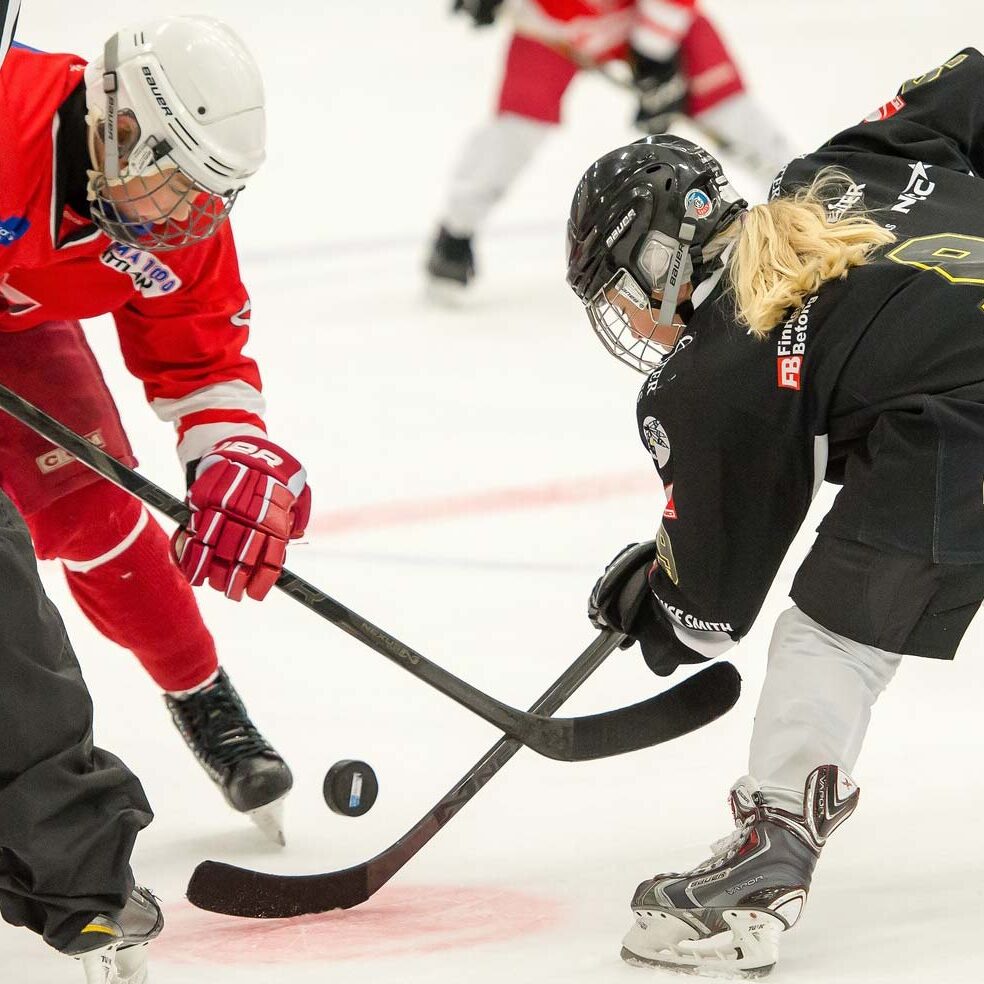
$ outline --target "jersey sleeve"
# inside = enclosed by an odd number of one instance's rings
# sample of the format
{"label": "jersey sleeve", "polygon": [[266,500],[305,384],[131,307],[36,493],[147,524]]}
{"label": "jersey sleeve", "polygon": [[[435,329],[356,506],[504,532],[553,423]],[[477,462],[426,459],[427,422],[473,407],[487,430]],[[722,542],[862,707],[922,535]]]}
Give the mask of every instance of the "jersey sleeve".
{"label": "jersey sleeve", "polygon": [[724,653],[751,629],[787,550],[804,519],[825,467],[823,439],[816,441],[808,421],[806,394],[798,389],[805,362],[783,364],[781,326],[775,329],[777,336],[760,343],[744,337],[730,344],[757,347],[752,365],[737,361],[726,392],[705,392],[682,372],[661,399],[639,401],[639,423],[642,440],[652,455],[665,485],[667,503],[657,535],[658,559],[650,574],[650,586],[667,625],[667,658],[675,663],[693,661],[689,653],[710,659]]}
{"label": "jersey sleeve", "polygon": [[904,82],[893,99],[868,116],[863,122],[835,136],[826,146],[852,148],[914,159],[984,175],[984,54],[973,48],[965,48],[940,66]]}
{"label": "jersey sleeve", "polygon": [[676,53],[694,21],[696,0],[637,0],[635,20],[632,27],[630,42],[633,48],[654,61],[667,61]]}
{"label": "jersey sleeve", "polygon": [[249,335],[250,300],[240,278],[234,240],[228,221],[214,235],[201,243],[164,255],[178,284],[170,292],[137,294],[114,314],[124,360],[130,372],[143,382],[147,399],[158,417],[174,424],[178,437],[178,455],[184,467],[222,439],[242,435],[264,436],[264,403],[258,366],[243,351]]}

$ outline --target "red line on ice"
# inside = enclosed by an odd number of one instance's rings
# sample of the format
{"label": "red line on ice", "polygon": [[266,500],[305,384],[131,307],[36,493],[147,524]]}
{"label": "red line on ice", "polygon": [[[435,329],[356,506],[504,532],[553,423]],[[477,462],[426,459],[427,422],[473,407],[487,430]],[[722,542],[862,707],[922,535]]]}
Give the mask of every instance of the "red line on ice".
{"label": "red line on ice", "polygon": [[154,943],[151,958],[153,962],[223,966],[240,965],[344,962],[436,953],[470,948],[483,944],[503,942],[551,929],[561,921],[564,907],[557,899],[497,886],[419,886],[386,887],[366,903],[352,910],[274,920],[242,919],[201,911],[184,902],[166,906],[167,931]]}
{"label": "red line on ice", "polygon": [[559,480],[540,485],[487,490],[450,496],[392,501],[319,514],[307,529],[309,534],[330,535],[365,529],[449,520],[463,517],[564,506],[649,493],[659,494],[659,479],[652,473],[631,472],[612,475]]}

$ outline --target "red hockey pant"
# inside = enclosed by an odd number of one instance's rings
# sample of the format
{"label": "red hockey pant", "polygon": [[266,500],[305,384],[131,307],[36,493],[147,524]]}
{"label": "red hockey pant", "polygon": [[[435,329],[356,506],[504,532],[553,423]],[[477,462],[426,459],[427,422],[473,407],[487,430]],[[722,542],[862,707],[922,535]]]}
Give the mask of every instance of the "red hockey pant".
{"label": "red hockey pant", "polygon": [[[575,63],[547,44],[526,36],[514,35],[508,49],[504,74],[498,102],[498,113],[509,113],[547,123],[559,123],[563,95],[579,69]],[[682,71],[688,83],[686,114],[692,117],[712,108],[726,99],[745,90],[742,79],[732,58],[713,24],[699,13],[681,43],[680,51]]]}
{"label": "red hockey pant", "polygon": [[[26,518],[39,559],[61,559],[73,597],[93,624],[109,639],[133,652],[162,690],[192,689],[217,669],[214,641],[201,619],[191,588],[171,561],[167,535],[136,500],[17,422],[0,412],[0,484]],[[136,464],[113,401],[78,322],[50,322],[24,332],[0,333],[0,381],[74,430],[89,437],[127,465]]]}

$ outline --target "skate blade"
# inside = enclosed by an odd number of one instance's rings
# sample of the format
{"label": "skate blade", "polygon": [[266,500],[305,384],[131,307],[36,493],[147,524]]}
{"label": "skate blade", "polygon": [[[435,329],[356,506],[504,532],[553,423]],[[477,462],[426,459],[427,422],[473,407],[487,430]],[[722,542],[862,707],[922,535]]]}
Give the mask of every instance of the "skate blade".
{"label": "skate blade", "polygon": [[116,958],[117,943],[109,945],[77,957],[84,971],[86,984],[120,984],[120,978],[116,971]]}
{"label": "skate blade", "polygon": [[269,839],[280,846],[287,846],[284,831],[284,796],[264,806],[246,812],[246,814],[258,829]]}
{"label": "skate blade", "polygon": [[721,915],[729,929],[708,937],[696,938],[692,925],[670,913],[661,911],[641,913],[624,939],[620,955],[625,962],[634,966],[658,967],[689,974],[720,979],[758,979],[767,976],[776,965],[778,950],[778,938],[785,927],[780,919],[763,910],[728,910]]}
{"label": "skate blade", "polygon": [[454,310],[463,308],[467,305],[470,287],[445,278],[428,277],[425,289],[425,296],[427,301],[436,306]]}
{"label": "skate blade", "polygon": [[118,949],[116,955],[117,981],[121,984],[146,984],[148,979],[147,960],[147,951],[148,943]]}

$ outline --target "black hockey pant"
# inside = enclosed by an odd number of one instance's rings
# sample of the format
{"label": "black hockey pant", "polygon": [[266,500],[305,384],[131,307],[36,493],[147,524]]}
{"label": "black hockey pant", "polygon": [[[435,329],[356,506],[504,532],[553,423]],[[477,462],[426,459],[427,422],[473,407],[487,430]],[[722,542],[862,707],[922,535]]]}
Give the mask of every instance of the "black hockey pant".
{"label": "black hockey pant", "polygon": [[139,780],[114,756],[93,746],[91,700],[58,612],[42,590],[27,529],[9,501],[0,494],[0,913],[7,922],[28,927],[57,949],[65,946],[95,913],[123,907],[134,884],[128,861],[137,834],[153,817]]}

